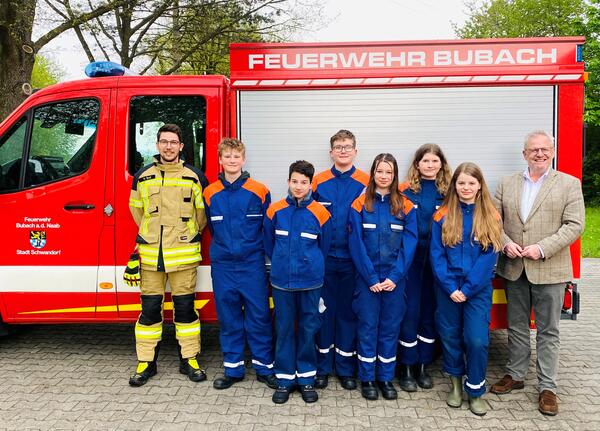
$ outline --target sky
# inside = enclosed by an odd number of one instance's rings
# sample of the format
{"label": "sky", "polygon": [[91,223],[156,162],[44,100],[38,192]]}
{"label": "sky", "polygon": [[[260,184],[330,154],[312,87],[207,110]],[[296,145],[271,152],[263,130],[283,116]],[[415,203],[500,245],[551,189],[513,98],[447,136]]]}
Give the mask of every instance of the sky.
{"label": "sky", "polygon": [[[463,24],[466,18],[464,0],[325,0],[324,14],[327,25],[317,31],[300,35],[298,41],[314,42],[420,40],[437,39],[455,39],[451,23]],[[85,78],[84,69],[88,61],[72,31],[61,36],[44,48],[41,53],[49,57],[61,67],[65,73],[63,80],[68,80]]]}

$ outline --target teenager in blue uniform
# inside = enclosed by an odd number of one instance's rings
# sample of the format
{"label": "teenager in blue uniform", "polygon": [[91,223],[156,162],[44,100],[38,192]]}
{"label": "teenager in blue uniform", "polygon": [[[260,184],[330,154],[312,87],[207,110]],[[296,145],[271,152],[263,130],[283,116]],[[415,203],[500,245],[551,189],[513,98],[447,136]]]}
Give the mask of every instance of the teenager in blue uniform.
{"label": "teenager in blue uniform", "polygon": [[451,377],[452,389],[447,398],[447,405],[457,408],[462,405],[462,377],[466,374],[464,388],[469,397],[469,407],[474,414],[482,416],[486,414],[487,408],[481,397],[486,392],[485,383],[488,355],[490,314],[492,303],[492,284],[493,270],[498,252],[501,248],[501,234],[500,217],[493,204],[480,169],[474,163],[462,163],[455,171],[442,207],[434,215],[430,248],[430,256],[436,283],[437,308],[435,318],[443,349],[443,370]]}
{"label": "teenager in blue uniform", "polygon": [[433,388],[433,382],[425,367],[433,361],[434,344],[436,339],[434,318],[435,306],[435,299],[429,254],[429,245],[433,213],[440,207],[449,185],[452,173],[439,145],[428,143],[417,149],[407,175],[407,181],[400,185],[401,192],[413,202],[416,211],[419,235],[416,254],[408,274],[406,289],[407,310],[402,323],[399,341],[399,385],[404,391],[412,392],[417,390],[417,385],[425,389]]}
{"label": "teenager in blue uniform", "polygon": [[318,401],[318,395],[314,387],[317,362],[315,346],[315,337],[320,325],[319,309],[323,307],[320,297],[321,289],[324,279],[324,264],[330,243],[331,225],[329,212],[312,197],[311,184],[314,174],[314,167],[306,161],[296,161],[290,165],[288,181],[289,190],[288,197],[269,206],[264,223],[264,236],[265,250],[271,261],[271,270],[270,274],[275,311],[276,342],[275,355],[275,371],[279,386],[271,399],[278,404],[288,402],[290,393],[298,387],[305,402],[309,403]]}
{"label": "teenager in blue uniform", "polygon": [[348,248],[348,216],[351,204],[362,192],[368,183],[368,175],[354,166],[353,161],[357,154],[355,137],[350,131],[340,130],[330,138],[330,155],[334,163],[331,168],[316,175],[312,183],[313,197],[327,209],[331,215],[332,231],[331,245],[325,263],[325,280],[321,295],[324,302],[325,310],[322,315],[322,324],[317,336],[316,346],[318,359],[315,386],[320,389],[328,386],[328,376],[334,369],[342,387],[351,390],[356,388],[356,343],[355,339],[356,319],[351,307],[355,280],[355,270]]}
{"label": "teenager in blue uniform", "polygon": [[245,159],[245,145],[237,139],[226,138],[218,146],[219,162],[223,170],[217,181],[208,186],[204,192],[205,209],[212,238],[210,247],[211,271],[217,314],[220,324],[220,340],[224,358],[224,376],[216,379],[212,385],[217,389],[226,389],[245,378],[244,349],[247,340],[252,354],[252,364],[256,371],[257,380],[273,388],[278,387],[273,371],[272,334],[271,318],[269,309],[263,238],[263,219],[270,202],[270,193],[266,186],[252,179],[248,173],[242,170]]}
{"label": "teenager in blue uniform", "polygon": [[370,180],[364,193],[353,202],[350,212],[350,229],[349,250],[358,272],[352,307],[358,318],[357,337],[358,377],[361,381],[361,393],[364,398],[373,400],[378,398],[377,385],[385,399],[397,399],[397,393],[392,383],[396,362],[397,343],[402,319],[406,310],[405,295],[406,277],[416,251],[418,232],[416,214],[412,203],[398,191],[398,169],[396,160],[389,154],[380,154],[375,158],[370,171]]}

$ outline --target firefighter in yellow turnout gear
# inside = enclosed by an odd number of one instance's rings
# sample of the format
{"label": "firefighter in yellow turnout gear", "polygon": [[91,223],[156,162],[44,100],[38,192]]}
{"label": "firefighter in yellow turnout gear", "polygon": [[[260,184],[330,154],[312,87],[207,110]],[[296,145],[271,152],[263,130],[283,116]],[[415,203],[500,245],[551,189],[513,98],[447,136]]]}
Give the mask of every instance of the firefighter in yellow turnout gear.
{"label": "firefighter in yellow turnout gear", "polygon": [[[168,123],[158,130],[156,147],[159,153],[152,164],[141,169],[134,177],[129,205],[133,216],[139,228],[137,239],[141,273],[141,300],[142,310],[135,327],[136,348],[138,365],[129,382],[132,386],[143,386],[157,371],[156,360],[163,327],[163,304],[166,281],[170,283],[172,297],[175,328],[180,350],[180,372],[195,382],[206,380],[206,374],[199,366],[197,356],[200,351],[200,321],[194,305],[197,268],[201,260],[200,247],[200,235],[207,222],[202,197],[202,185],[206,180],[202,172],[179,159],[183,146],[179,127]],[[136,280],[128,272],[132,271],[129,265],[124,278]]]}

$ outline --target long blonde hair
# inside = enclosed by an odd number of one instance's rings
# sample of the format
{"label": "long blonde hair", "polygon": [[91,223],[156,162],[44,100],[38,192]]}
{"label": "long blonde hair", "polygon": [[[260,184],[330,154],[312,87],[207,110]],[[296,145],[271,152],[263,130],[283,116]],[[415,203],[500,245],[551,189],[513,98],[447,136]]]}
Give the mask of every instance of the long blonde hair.
{"label": "long blonde hair", "polygon": [[396,160],[390,153],[381,153],[375,158],[371,167],[369,181],[365,193],[365,209],[369,212],[373,212],[373,202],[375,198],[376,185],[375,182],[375,172],[379,164],[383,162],[389,163],[393,168],[394,177],[390,186],[390,195],[389,199],[390,203],[390,213],[401,218],[403,214],[404,203],[402,194],[398,191],[398,165]]}
{"label": "long blonde hair", "polygon": [[460,173],[476,178],[481,187],[475,198],[475,203],[473,225],[471,235],[471,242],[475,237],[486,251],[491,245],[496,253],[502,249],[501,236],[501,221],[498,213],[494,206],[482,173],[480,169],[476,164],[469,162],[464,162],[457,167],[452,177],[443,205],[447,210],[445,222],[442,227],[442,241],[444,245],[451,247],[461,242],[463,237],[463,220],[459,197],[456,188],[456,183]]}
{"label": "long blonde hair", "polygon": [[421,175],[418,169],[418,165],[425,155],[430,153],[438,157],[441,162],[441,168],[438,172],[436,178],[436,188],[440,194],[445,195],[448,190],[452,174],[450,167],[444,154],[440,147],[436,144],[432,143],[426,143],[418,148],[415,153],[407,174],[407,181],[409,182],[411,190],[417,193],[421,190]]}

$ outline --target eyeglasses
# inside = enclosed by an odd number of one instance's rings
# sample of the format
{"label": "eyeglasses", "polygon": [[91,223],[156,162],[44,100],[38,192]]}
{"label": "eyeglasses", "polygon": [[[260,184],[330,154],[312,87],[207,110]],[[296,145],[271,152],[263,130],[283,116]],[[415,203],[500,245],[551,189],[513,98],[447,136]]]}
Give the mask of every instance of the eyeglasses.
{"label": "eyeglasses", "polygon": [[355,147],[352,145],[336,145],[332,147],[332,150],[335,152],[344,152],[342,151],[348,152],[353,151]]}
{"label": "eyeglasses", "polygon": [[549,155],[553,150],[553,148],[551,147],[544,147],[540,148],[532,148],[525,150],[530,154],[535,154],[539,152],[543,153],[545,155]]}
{"label": "eyeglasses", "polygon": [[178,146],[180,143],[180,141],[174,140],[168,140],[162,139],[158,141],[159,144],[163,146]]}

